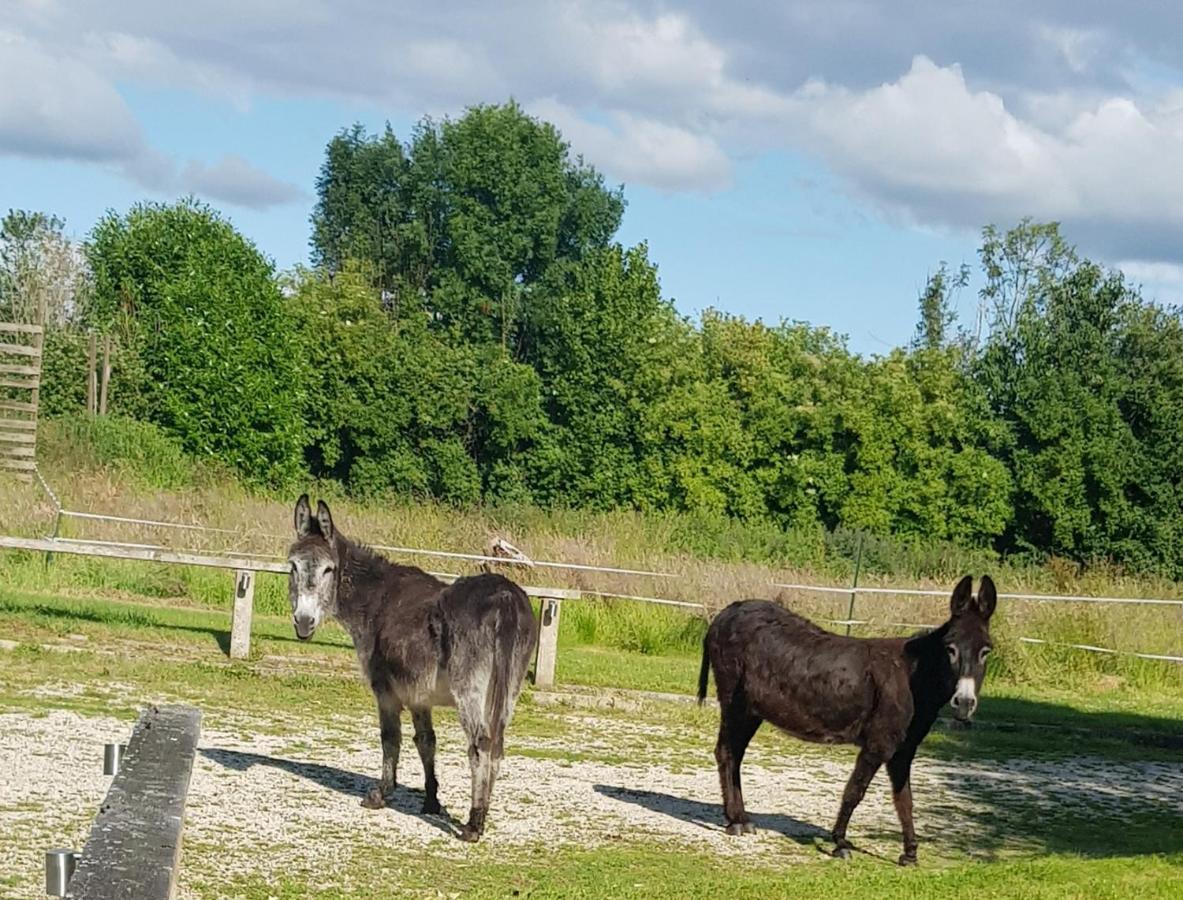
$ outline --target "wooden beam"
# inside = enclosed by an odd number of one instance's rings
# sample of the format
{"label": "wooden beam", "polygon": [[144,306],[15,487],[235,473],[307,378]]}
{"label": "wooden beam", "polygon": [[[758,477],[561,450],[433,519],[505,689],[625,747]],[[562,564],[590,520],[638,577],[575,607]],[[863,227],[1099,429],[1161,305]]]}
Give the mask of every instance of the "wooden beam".
{"label": "wooden beam", "polygon": [[255,573],[249,570],[239,569],[235,574],[230,647],[229,654],[232,659],[247,659],[249,655],[255,584]]}
{"label": "wooden beam", "polygon": [[0,548],[18,549],[130,560],[189,565],[212,568],[241,569],[288,574],[290,567],[287,562],[221,557],[119,545],[78,544],[65,539],[31,538],[0,536]]}
{"label": "wooden beam", "polygon": [[29,446],[4,446],[0,451],[0,456],[15,457],[35,457],[35,447]]}
{"label": "wooden beam", "polygon": [[44,333],[42,325],[35,325],[20,323],[0,322],[0,332],[16,333],[40,335]]}
{"label": "wooden beam", "polygon": [[18,344],[5,341],[0,341],[0,356],[6,355],[28,357],[41,357],[41,348],[26,344]]}
{"label": "wooden beam", "polygon": [[39,377],[30,380],[8,379],[0,378],[0,387],[35,390],[39,387]]}
{"label": "wooden beam", "polygon": [[38,423],[32,419],[19,419],[0,416],[0,429],[13,429],[31,431],[35,431]]}
{"label": "wooden beam", "polygon": [[35,459],[22,459],[12,458],[0,455],[0,469],[5,469],[30,472],[35,471],[36,467]]}
{"label": "wooden beam", "polygon": [[68,896],[77,900],[112,900],[133,897],[145,900],[168,900],[175,895],[180,863],[185,806],[200,734],[201,710],[186,706],[153,706],[145,710],[136,724],[121,763],[92,826],[90,834],[68,886]]}
{"label": "wooden beam", "polygon": [[541,625],[535,663],[533,684],[538,687],[550,687],[554,684],[557,659],[559,623],[561,608],[561,602],[559,598],[543,596],[541,600]]}
{"label": "wooden beam", "polygon": [[97,384],[96,361],[96,335],[92,332],[89,336],[88,346],[87,391],[87,411],[92,415],[97,413]]}
{"label": "wooden beam", "polygon": [[[291,567],[286,561],[248,558],[211,556],[160,549],[117,544],[94,544],[75,542],[67,538],[34,538],[0,535],[0,549],[13,549],[175,564],[258,572],[266,572],[287,575]],[[522,590],[530,597],[575,600],[583,596],[579,590],[521,585]],[[442,581],[450,582],[455,580],[454,576],[441,573],[429,573]]]}
{"label": "wooden beam", "polygon": [[7,364],[0,364],[0,374],[25,375],[39,376],[41,371],[40,366],[34,366]]}
{"label": "wooden beam", "polygon": [[[24,432],[13,432],[4,430],[0,430],[0,443],[35,444],[36,440],[36,435]],[[5,423],[0,419],[0,429],[4,429]]]}
{"label": "wooden beam", "polygon": [[0,399],[0,410],[19,412],[33,413],[37,413],[37,406],[34,404]]}

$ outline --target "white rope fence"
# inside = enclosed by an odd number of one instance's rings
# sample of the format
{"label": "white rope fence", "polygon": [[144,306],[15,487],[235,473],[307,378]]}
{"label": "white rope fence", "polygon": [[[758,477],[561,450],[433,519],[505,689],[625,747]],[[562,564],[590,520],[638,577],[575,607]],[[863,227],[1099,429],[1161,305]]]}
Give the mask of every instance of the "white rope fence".
{"label": "white rope fence", "polygon": [[[66,518],[233,536],[286,540],[287,536],[194,524],[63,509],[59,499],[39,470],[35,469],[37,479],[54,505],[57,519],[52,540],[66,548],[71,545],[196,553],[208,552],[203,550],[180,550],[163,545],[58,537],[57,532],[61,519]],[[1170,607],[1183,607],[1183,599],[1112,597],[1018,593],[1000,593],[998,598],[1015,601]],[[847,596],[875,595],[947,598],[947,591],[910,588],[842,586],[773,582],[772,586],[780,589]],[[553,561],[530,560],[529,565],[533,567],[639,577],[678,579],[685,576],[660,571]],[[373,544],[373,548],[387,553],[514,566],[515,560],[488,555],[389,545]],[[581,589],[582,596],[613,600],[624,600],[691,610],[705,617],[710,613],[705,604],[673,599],[586,589]],[[1111,655],[1130,656],[1151,660],[1183,663],[1183,656],[1125,651],[1091,645],[1064,643],[1029,637],[1019,637],[1021,642]],[[831,625],[864,626],[879,624],[891,627],[920,629],[934,627],[923,623],[876,622],[871,619],[828,619]],[[279,555],[231,551],[218,551],[228,558],[272,563],[283,561]],[[458,577],[450,573],[431,573],[448,578]]]}

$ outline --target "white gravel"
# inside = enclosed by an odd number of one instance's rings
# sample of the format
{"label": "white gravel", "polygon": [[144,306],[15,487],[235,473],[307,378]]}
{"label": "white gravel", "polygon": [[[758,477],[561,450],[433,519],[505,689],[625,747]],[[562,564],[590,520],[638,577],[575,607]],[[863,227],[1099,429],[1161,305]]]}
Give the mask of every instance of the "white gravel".
{"label": "white gravel", "polygon": [[[404,734],[398,793],[391,808],[373,813],[358,804],[379,766],[376,728],[368,721],[313,728],[293,722],[290,734],[265,734],[246,717],[219,717],[220,729],[205,725],[189,794],[180,895],[199,896],[199,886],[242,875],[304,877],[329,882],[361,846],[460,857],[474,849],[451,838],[450,819],[420,816],[422,769],[409,734]],[[776,854],[779,858],[818,857],[813,840],[832,824],[850,762],[794,753],[794,741],[778,741],[775,755],[764,748],[743,768],[744,791],[759,833],[743,840],[724,835],[711,738],[704,734],[702,766],[620,765],[510,755],[503,763],[482,852],[509,852],[531,846],[571,844],[583,848],[625,840],[644,840],[734,856]],[[43,716],[18,713],[0,715],[0,895],[39,897],[44,850],[57,845],[80,848],[109,781],[101,775],[101,744],[127,739],[130,722],[55,710]],[[1047,763],[1018,760],[957,766],[921,758],[914,767],[913,784],[922,854],[950,856],[972,851],[972,836],[996,803],[1016,796],[1059,813],[1100,811],[1117,820],[1151,806],[1171,816],[1183,816],[1183,764],[1114,762],[1085,758]],[[862,849],[894,859],[899,850],[898,826],[884,775],[879,775],[855,816],[850,836]],[[450,722],[436,724],[440,747],[437,763],[443,807],[459,820],[468,812],[469,776],[459,730]],[[576,732],[599,739],[578,741],[577,751],[606,747],[627,759],[630,737],[660,737],[660,724],[639,735],[615,721],[579,713]],[[511,737],[511,747],[558,752],[556,741]],[[5,888],[4,875],[19,881]]]}

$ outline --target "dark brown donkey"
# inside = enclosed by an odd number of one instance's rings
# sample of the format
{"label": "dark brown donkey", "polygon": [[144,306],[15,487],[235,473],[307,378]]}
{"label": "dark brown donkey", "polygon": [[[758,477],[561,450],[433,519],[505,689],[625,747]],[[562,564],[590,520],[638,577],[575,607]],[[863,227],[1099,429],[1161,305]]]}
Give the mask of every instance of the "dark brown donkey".
{"label": "dark brown donkey", "polygon": [[996,589],[990,577],[983,577],[976,598],[972,595],[972,578],[966,575],[952,593],[950,619],[938,628],[908,639],[849,638],[831,633],[772,602],[753,600],[732,603],[713,620],[706,634],[698,695],[700,704],[707,693],[708,667],[714,671],[721,716],[716,752],[728,833],[738,835],[753,831],[742,797],[740,768],[747,746],[764,719],[804,741],[860,746],[855,768],[847,784],[832,835],[836,845],[834,856],[847,857],[852,847],[846,836],[848,821],[878,769],[886,763],[903,834],[902,866],[916,863],[917,842],[913,825],[910,771],[915,752],[944,705],[951,702],[956,717],[966,721],[974,714],[991,643],[988,624],[996,605]]}
{"label": "dark brown donkey", "polygon": [[424,814],[440,813],[434,764],[436,744],[431,712],[432,706],[455,706],[467,740],[472,779],[470,821],[460,829],[461,840],[476,841],[483,832],[492,790],[504,752],[504,730],[511,719],[539,630],[526,594],[514,583],[495,573],[462,578],[449,585],[417,568],[397,565],[344,537],[334,526],[328,505],[321,501],[314,517],[305,494],[295,506],[296,541],[291,547],[289,592],[297,637],[307,641],[325,617],[335,617],[351,634],[361,669],[377,700],[383,759],[381,777],[361,804],[380,809],[395,788],[403,708],[410,710],[425,774]]}

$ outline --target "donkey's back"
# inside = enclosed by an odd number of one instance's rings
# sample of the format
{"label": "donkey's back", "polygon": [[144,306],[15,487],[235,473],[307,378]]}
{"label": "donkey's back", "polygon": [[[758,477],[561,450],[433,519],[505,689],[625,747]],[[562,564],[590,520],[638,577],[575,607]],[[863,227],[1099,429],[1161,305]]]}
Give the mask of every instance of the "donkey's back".
{"label": "donkey's back", "polygon": [[851,638],[825,631],[808,620],[772,602],[753,600],[733,603],[714,619],[706,636],[700,684],[700,700],[705,696],[708,666],[714,669],[720,702],[726,706],[737,700],[748,712],[804,740],[828,743],[861,743],[865,730],[881,704],[909,706],[908,673],[901,657],[902,641]]}
{"label": "donkey's back", "polygon": [[[538,635],[538,625],[526,593],[517,585],[499,574],[480,574],[459,579],[439,593],[437,604],[437,615],[441,627],[440,644],[440,666],[447,674],[454,694],[464,690],[466,684],[477,685],[467,689],[479,691],[482,682],[503,700],[510,690],[516,696],[522,685]],[[462,698],[456,696],[457,706]]]}

